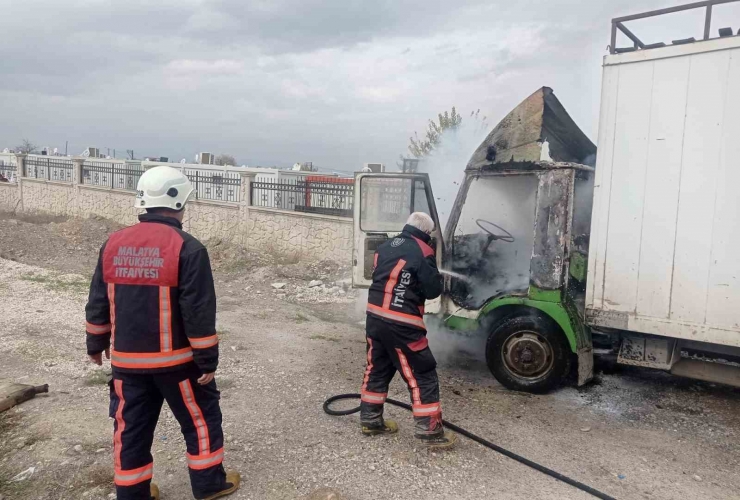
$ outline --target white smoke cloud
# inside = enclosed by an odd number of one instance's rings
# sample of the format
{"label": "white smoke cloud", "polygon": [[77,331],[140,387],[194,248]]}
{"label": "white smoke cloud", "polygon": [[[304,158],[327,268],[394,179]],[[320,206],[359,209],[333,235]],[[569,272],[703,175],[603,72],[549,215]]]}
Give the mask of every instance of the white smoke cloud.
{"label": "white smoke cloud", "polygon": [[433,316],[426,316],[425,321],[429,345],[438,363],[444,365],[461,367],[468,367],[485,362],[485,347],[487,336],[481,332],[463,332],[450,330],[444,324],[441,318]]}
{"label": "white smoke cloud", "polygon": [[471,156],[490,131],[485,119],[478,119],[471,117],[464,117],[461,124],[458,128],[445,130],[441,136],[440,143],[432,153],[420,162],[418,170],[429,175],[442,230],[444,230],[460,186],[463,180],[465,168]]}

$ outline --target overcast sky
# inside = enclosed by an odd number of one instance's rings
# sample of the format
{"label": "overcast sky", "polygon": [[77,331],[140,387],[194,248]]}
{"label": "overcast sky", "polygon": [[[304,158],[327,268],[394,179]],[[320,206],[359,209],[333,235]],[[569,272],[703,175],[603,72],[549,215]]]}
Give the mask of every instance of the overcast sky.
{"label": "overcast sky", "polygon": [[[422,132],[428,119],[454,105],[465,115],[479,108],[492,126],[521,100],[543,85],[550,86],[582,129],[595,141],[599,105],[601,58],[606,52],[611,17],[682,3],[678,0],[425,0],[125,0],[0,0],[0,147],[14,147],[25,137],[41,146],[64,148],[68,140],[70,153],[79,154],[88,146],[136,151],[137,157],[159,155],[191,160],[197,151],[233,154],[241,164],[285,165],[308,160],[324,167],[352,171],[366,161],[394,164],[414,130]],[[672,25],[631,24],[646,43],[701,34],[704,15],[697,10],[692,15],[678,14]],[[739,9],[720,5],[713,31],[727,24],[740,29]]]}

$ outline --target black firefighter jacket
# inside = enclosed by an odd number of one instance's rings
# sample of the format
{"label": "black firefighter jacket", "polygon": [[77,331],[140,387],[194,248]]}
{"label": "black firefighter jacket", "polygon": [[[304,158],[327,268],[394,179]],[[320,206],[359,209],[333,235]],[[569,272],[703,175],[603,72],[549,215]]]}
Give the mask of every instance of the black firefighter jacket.
{"label": "black firefighter jacket", "polygon": [[400,235],[378,246],[374,259],[373,282],[369,289],[367,313],[391,322],[426,330],[423,319],[425,300],[435,299],[441,294],[443,287],[443,280],[437,268],[433,249],[429,246],[430,236],[413,226],[406,225]]}
{"label": "black firefighter jacket", "polygon": [[205,247],[196,239],[183,231],[180,223],[174,219],[158,215],[144,214],[139,217],[140,223],[112,234],[101,249],[99,259],[91,284],[86,310],[87,354],[98,354],[112,345],[111,364],[117,371],[137,373],[153,373],[177,370],[186,367],[194,362],[203,373],[215,372],[218,364],[218,339],[215,328],[216,310],[216,298],[209,258]]}

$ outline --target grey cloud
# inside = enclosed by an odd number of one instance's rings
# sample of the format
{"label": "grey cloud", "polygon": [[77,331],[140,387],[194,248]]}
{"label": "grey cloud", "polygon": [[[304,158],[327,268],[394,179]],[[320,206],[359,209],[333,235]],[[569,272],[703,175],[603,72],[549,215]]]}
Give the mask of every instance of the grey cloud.
{"label": "grey cloud", "polygon": [[189,159],[199,149],[233,153],[241,161],[288,164],[301,159],[348,170],[365,161],[381,160],[391,164],[405,149],[408,136],[424,127],[427,119],[455,104],[464,113],[480,108],[492,124],[538,86],[551,85],[574,117],[593,139],[598,111],[600,59],[608,42],[610,17],[661,6],[664,0],[584,1],[382,0],[375,2],[352,0],[213,0],[128,0],[121,2],[81,0],[0,0],[0,33],[4,33],[0,49],[0,148],[15,145],[24,135],[39,143],[58,146],[69,139],[77,152],[92,144]]}

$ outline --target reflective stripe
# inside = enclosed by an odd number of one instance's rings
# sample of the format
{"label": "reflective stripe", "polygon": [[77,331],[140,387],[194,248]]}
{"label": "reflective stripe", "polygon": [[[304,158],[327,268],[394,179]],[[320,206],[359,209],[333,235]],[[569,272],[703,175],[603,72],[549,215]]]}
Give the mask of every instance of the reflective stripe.
{"label": "reflective stripe", "polygon": [[121,468],[121,458],[120,460],[122,444],[121,436],[125,427],[125,423],[123,417],[123,412],[125,403],[122,386],[122,380],[114,380],[114,390],[119,400],[118,407],[115,415],[116,425],[116,431],[114,435],[114,464],[116,468]]}
{"label": "reflective stripe", "polygon": [[425,335],[422,338],[414,342],[407,344],[408,348],[414,352],[418,352],[428,347],[428,341]]}
{"label": "reflective stripe", "polygon": [[435,415],[441,413],[441,408],[439,403],[430,403],[432,404],[418,405],[413,405],[413,416],[418,417],[423,417]]}
{"label": "reflective stripe", "polygon": [[195,400],[191,384],[189,380],[185,380],[179,383],[181,393],[186,406],[193,420],[197,432],[199,448],[199,455],[210,454],[210,443],[208,429],[201,410]]}
{"label": "reflective stripe", "polygon": [[90,334],[95,335],[106,334],[111,332],[111,324],[97,325],[87,322],[86,323],[86,332]]}
{"label": "reflective stripe", "polygon": [[372,339],[366,338],[368,344],[367,357],[367,365],[363,381],[363,386],[362,384],[361,392],[365,392],[366,390],[370,375],[372,371],[373,366],[372,359],[372,351],[373,347],[372,343]]}
{"label": "reflective stripe", "polygon": [[388,280],[385,287],[384,294],[383,309],[389,309],[393,295],[393,290],[396,285],[398,280],[398,276],[406,263],[406,260],[400,259],[392,271]]}
{"label": "reflective stripe", "polygon": [[199,455],[193,455],[187,454],[187,461],[189,469],[200,470],[215,466],[222,463],[224,455],[224,450],[222,448],[212,453]]}
{"label": "reflective stripe", "polygon": [[199,349],[203,349],[211,347],[217,345],[219,341],[217,335],[211,335],[213,336],[198,338],[190,338],[189,340],[191,347]]}
{"label": "reflective stripe", "polygon": [[361,395],[361,400],[367,403],[376,404],[382,404],[386,401],[387,393],[375,393],[362,390]]}
{"label": "reflective stripe", "polygon": [[108,287],[108,295],[110,307],[111,332],[111,346],[115,347],[114,341],[115,337],[116,321],[115,291],[115,285],[109,282]]}
{"label": "reflective stripe", "polygon": [[111,365],[122,368],[137,368],[141,369],[148,368],[157,368],[175,366],[189,362],[193,359],[193,353],[190,347],[164,353],[132,353],[112,351],[111,356]]}
{"label": "reflective stripe", "polygon": [[417,382],[414,376],[407,359],[400,348],[396,348],[397,353],[402,367],[402,372],[411,391],[412,399],[412,406],[421,406],[420,391]]}
{"label": "reflective stripe", "polygon": [[160,328],[160,351],[164,352],[168,352],[172,351],[172,317],[170,297],[170,288],[165,286],[159,287]]}
{"label": "reflective stripe", "polygon": [[383,317],[395,321],[419,327],[423,329],[426,329],[423,319],[419,317],[408,314],[387,310],[373,304],[368,304],[367,308],[367,312],[376,316]]}
{"label": "reflective stripe", "polygon": [[411,237],[417,242],[417,243],[422,251],[424,259],[425,258],[435,255],[434,250],[425,242],[418,238],[414,236]]}
{"label": "reflective stripe", "polygon": [[143,467],[136,469],[128,470],[124,470],[117,468],[115,470],[114,479],[114,483],[119,486],[131,486],[143,482],[152,478],[153,474],[153,462]]}

